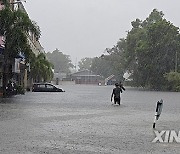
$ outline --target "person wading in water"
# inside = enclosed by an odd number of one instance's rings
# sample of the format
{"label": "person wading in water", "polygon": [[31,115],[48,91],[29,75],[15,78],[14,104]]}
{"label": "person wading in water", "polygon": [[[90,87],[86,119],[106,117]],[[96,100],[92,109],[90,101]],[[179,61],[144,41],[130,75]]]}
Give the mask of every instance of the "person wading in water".
{"label": "person wading in water", "polygon": [[111,103],[112,101],[113,95],[114,97],[114,104],[116,104],[116,103],[120,105],[121,97],[120,96],[120,92],[121,94],[124,89],[125,91],[125,89],[122,84],[120,84],[116,83],[115,86],[115,87],[112,92],[111,99]]}

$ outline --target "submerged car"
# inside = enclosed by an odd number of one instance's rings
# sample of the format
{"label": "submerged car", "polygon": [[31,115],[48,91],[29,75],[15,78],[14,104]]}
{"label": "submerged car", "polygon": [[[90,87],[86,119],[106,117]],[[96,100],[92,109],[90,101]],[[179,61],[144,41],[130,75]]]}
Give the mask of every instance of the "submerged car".
{"label": "submerged car", "polygon": [[34,83],[32,88],[32,92],[65,92],[63,89],[59,88],[52,84],[48,83]]}

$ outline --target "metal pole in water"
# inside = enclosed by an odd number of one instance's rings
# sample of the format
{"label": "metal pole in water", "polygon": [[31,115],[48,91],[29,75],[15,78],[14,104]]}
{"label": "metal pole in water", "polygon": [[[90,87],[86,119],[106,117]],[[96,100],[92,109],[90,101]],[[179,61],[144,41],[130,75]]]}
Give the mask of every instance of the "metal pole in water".
{"label": "metal pole in water", "polygon": [[157,120],[158,120],[162,111],[163,104],[163,100],[161,98],[161,100],[157,102],[155,114],[153,126],[153,128],[155,128]]}

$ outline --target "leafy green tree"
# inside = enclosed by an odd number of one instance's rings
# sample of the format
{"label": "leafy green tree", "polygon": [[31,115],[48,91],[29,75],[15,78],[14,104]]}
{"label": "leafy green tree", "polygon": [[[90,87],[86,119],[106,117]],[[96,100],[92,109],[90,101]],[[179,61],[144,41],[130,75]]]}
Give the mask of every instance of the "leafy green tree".
{"label": "leafy green tree", "polygon": [[15,57],[16,57],[19,52],[23,53],[28,56],[29,56],[30,52],[30,48],[27,41],[27,35],[30,31],[35,35],[36,39],[39,39],[40,35],[40,31],[38,26],[34,25],[33,23],[29,18],[27,14],[18,9],[19,10],[14,10],[12,11],[8,0],[3,0],[3,5],[4,3],[5,7],[4,9],[0,11],[0,35],[5,37],[5,43],[4,58],[4,62],[5,64],[3,68],[3,90],[5,94],[7,82],[9,75],[10,73],[11,75],[11,70],[8,69],[10,64],[10,60]]}
{"label": "leafy green tree", "polygon": [[168,82],[168,84],[167,89],[173,91],[180,91],[180,73],[171,71],[170,73],[166,73],[164,76],[165,78]]}
{"label": "leafy green tree", "polygon": [[149,67],[149,83],[153,89],[158,88],[156,89],[160,89],[167,83],[163,75],[175,69],[176,53],[180,51],[179,48],[179,40],[178,42],[179,35],[179,31],[178,33],[179,28],[174,26],[174,25],[164,19],[164,20],[161,21],[148,27],[147,33],[148,37],[148,41],[147,42],[149,47],[148,54],[149,58],[151,58],[151,60],[148,65]]}
{"label": "leafy green tree", "polygon": [[173,70],[178,71],[180,70],[180,65],[178,65],[180,58],[180,41],[179,28],[174,26],[174,25],[162,17],[165,15],[160,11],[160,12],[156,9],[154,9],[147,18],[143,21],[137,19],[131,22],[132,28],[128,33],[126,39],[120,39],[114,47],[106,50],[110,54],[105,56],[106,60],[111,67],[105,67],[111,69],[111,73],[115,74],[120,79],[122,79],[122,75],[127,71],[131,73],[131,78],[133,78],[133,86],[139,86],[159,90],[165,89],[169,88],[168,84],[169,84],[165,78],[164,74],[166,74]]}
{"label": "leafy green tree", "polygon": [[4,7],[6,8],[0,11],[0,35],[5,37],[5,55],[8,57],[15,57],[20,52],[24,52],[22,53],[27,54],[25,49],[27,48],[28,44],[27,40],[27,36],[28,32],[32,32],[35,36],[37,40],[38,40],[40,36],[40,32],[39,27],[34,24],[35,23],[31,21],[26,13],[22,12],[20,9],[13,11],[8,7]]}
{"label": "leafy green tree", "polygon": [[88,70],[90,70],[92,63],[93,58],[91,58],[85,57],[87,58],[83,58],[78,62],[79,70],[79,71],[87,69]]}
{"label": "leafy green tree", "polygon": [[90,69],[95,73],[104,77],[105,78],[111,75],[112,74],[113,74],[112,70],[113,71],[109,60],[108,60],[106,55],[102,55],[101,57],[96,57],[92,60],[92,64]]}
{"label": "leafy green tree", "polygon": [[61,72],[70,73],[70,68],[73,68],[74,67],[70,59],[70,56],[68,55],[66,55],[61,52],[57,49],[55,50],[51,53],[49,52],[46,54],[47,58],[54,66],[54,71],[57,72]]}
{"label": "leafy green tree", "polygon": [[175,63],[175,56],[178,51],[179,53],[179,35],[178,28],[169,22],[163,19],[163,12],[158,12],[155,8],[146,20],[142,22],[139,20],[132,22],[134,26],[127,36],[127,49],[125,55],[125,65],[128,70],[132,73],[133,80],[135,85],[138,86],[148,87],[153,89],[157,89],[159,90],[165,88],[167,83],[163,75],[169,72],[174,69]]}
{"label": "leafy green tree", "polygon": [[107,51],[109,54],[110,55],[106,56],[106,59],[108,59],[109,63],[111,66],[112,71],[111,71],[116,77],[116,79],[117,81],[122,80],[120,81],[124,80],[123,76],[126,71],[126,69],[124,69],[124,63],[125,65],[124,58],[124,54],[127,49],[126,42],[126,40],[124,39],[120,39],[114,47],[110,49],[107,49]]}
{"label": "leafy green tree", "polygon": [[31,77],[33,78],[34,82],[46,82],[51,80],[53,76],[52,68],[53,66],[47,59],[45,55],[46,54],[40,53],[36,58],[35,54],[32,58],[31,63]]}
{"label": "leafy green tree", "polygon": [[123,75],[125,71],[124,66],[124,55],[126,48],[126,40],[124,39],[120,39],[117,44],[117,45],[112,48],[106,48],[106,53],[107,51],[108,55],[102,55],[99,57],[94,58],[92,61],[91,70],[97,74],[98,74],[106,78],[113,74],[116,76],[116,80],[118,81],[123,80]]}

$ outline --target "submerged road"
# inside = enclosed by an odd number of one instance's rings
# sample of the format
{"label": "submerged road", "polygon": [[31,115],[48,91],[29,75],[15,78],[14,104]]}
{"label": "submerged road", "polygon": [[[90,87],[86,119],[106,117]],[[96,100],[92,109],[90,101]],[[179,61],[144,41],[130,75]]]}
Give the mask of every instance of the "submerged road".
{"label": "submerged road", "polygon": [[133,88],[126,88],[126,91],[122,95],[121,106],[111,105],[110,98],[113,86],[65,85],[61,87],[67,92],[63,93],[36,93],[28,92],[24,95],[20,95],[10,98],[0,99],[0,154],[72,154],[100,154],[98,153],[107,154],[143,154],[148,153],[158,154],[162,153],[175,154],[179,153],[180,143],[152,143],[152,140],[156,137],[152,128],[156,102],[162,98],[164,101],[164,107],[160,119],[157,121],[156,130],[160,131],[165,130],[171,130],[180,131],[180,93],[172,92],[164,92],[140,91]]}

